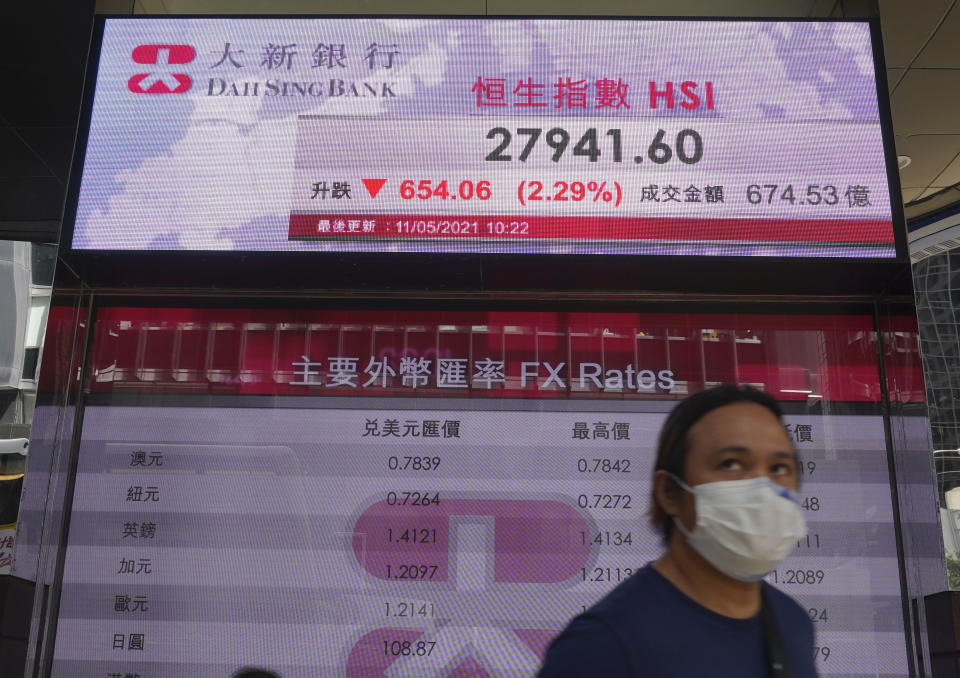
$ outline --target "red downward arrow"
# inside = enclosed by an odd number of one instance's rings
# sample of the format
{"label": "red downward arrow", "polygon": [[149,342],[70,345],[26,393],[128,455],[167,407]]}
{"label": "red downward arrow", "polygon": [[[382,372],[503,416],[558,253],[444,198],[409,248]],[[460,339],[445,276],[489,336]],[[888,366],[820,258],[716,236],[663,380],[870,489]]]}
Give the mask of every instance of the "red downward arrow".
{"label": "red downward arrow", "polygon": [[371,197],[371,198],[375,198],[388,179],[381,179],[363,178],[362,181]]}

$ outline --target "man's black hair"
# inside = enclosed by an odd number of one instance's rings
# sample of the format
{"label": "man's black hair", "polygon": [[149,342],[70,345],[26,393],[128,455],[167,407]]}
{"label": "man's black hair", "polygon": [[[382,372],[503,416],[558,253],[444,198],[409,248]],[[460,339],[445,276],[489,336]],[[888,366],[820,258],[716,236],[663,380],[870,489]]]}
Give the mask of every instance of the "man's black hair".
{"label": "man's black hair", "polygon": [[[654,470],[665,470],[685,481],[685,460],[690,449],[689,438],[689,431],[697,422],[711,411],[724,406],[741,402],[751,402],[764,407],[776,416],[778,420],[782,420],[782,411],[778,403],[769,394],[748,386],[739,386],[732,384],[722,384],[691,395],[677,403],[666,420],[660,433]],[[653,495],[650,512],[653,524],[663,534],[665,541],[669,542],[673,529],[673,522],[659,505]]]}
{"label": "man's black hair", "polygon": [[232,678],[280,678],[279,674],[262,668],[252,667],[243,667],[233,674]]}

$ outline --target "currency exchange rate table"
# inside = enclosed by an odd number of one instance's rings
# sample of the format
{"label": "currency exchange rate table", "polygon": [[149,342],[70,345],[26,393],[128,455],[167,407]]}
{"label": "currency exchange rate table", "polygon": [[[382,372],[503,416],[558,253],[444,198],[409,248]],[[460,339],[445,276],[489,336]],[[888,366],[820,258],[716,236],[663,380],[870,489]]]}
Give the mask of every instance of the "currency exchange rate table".
{"label": "currency exchange rate table", "polygon": [[[87,407],[75,486],[53,672],[56,677],[107,676],[135,671],[143,678],[226,676],[244,664],[272,665],[286,678],[326,676],[532,676],[550,639],[573,617],[660,553],[663,545],[647,520],[655,440],[670,402],[524,403],[468,399],[438,409],[437,403],[395,398],[370,400],[328,399],[319,406],[284,409],[249,407]],[[892,676],[906,673],[898,563],[881,416],[787,416],[786,424],[801,457],[801,494],[810,533],[768,580],[800,601],[815,624],[817,668],[823,676]]]}

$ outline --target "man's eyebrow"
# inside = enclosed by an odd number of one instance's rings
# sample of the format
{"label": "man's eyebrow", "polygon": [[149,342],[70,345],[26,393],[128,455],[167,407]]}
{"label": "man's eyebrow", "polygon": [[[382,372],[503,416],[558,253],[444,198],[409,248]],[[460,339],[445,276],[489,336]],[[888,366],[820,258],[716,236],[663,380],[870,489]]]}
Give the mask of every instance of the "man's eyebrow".
{"label": "man's eyebrow", "polygon": [[[718,456],[731,453],[738,454],[752,454],[748,447],[740,445],[729,445],[718,449],[713,452],[713,456]],[[787,451],[780,450],[773,452],[772,456],[776,458],[787,458],[795,460],[799,458],[795,451]]]}
{"label": "man's eyebrow", "polygon": [[716,456],[728,453],[749,454],[750,450],[746,446],[738,445],[728,445],[715,450],[712,454]]}

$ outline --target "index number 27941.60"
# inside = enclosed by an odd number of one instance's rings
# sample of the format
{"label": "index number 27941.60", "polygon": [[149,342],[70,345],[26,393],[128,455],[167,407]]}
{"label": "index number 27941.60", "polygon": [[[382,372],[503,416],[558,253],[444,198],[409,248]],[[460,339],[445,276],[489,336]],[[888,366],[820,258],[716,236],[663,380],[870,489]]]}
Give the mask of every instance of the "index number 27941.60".
{"label": "index number 27941.60", "polygon": [[[538,147],[548,146],[551,161],[557,163],[564,157],[586,157],[592,164],[602,158],[614,163],[623,163],[624,149],[622,130],[614,128],[600,132],[595,128],[590,128],[580,135],[572,134],[566,129],[558,127],[545,131],[541,128],[519,128],[512,130],[502,127],[494,127],[487,132],[486,139],[500,141],[485,157],[485,161],[506,162],[517,160],[525,163]],[[653,136],[649,144],[645,142],[633,152],[627,148],[627,159],[640,164],[645,158],[656,164],[665,164],[675,159],[685,164],[696,164],[702,159],[704,150],[702,136],[694,129],[683,129],[673,138],[667,138],[667,130],[659,129]],[[515,134],[519,142],[511,148]],[[522,144],[516,156],[511,152]],[[570,153],[565,153],[572,142],[573,147]]]}

